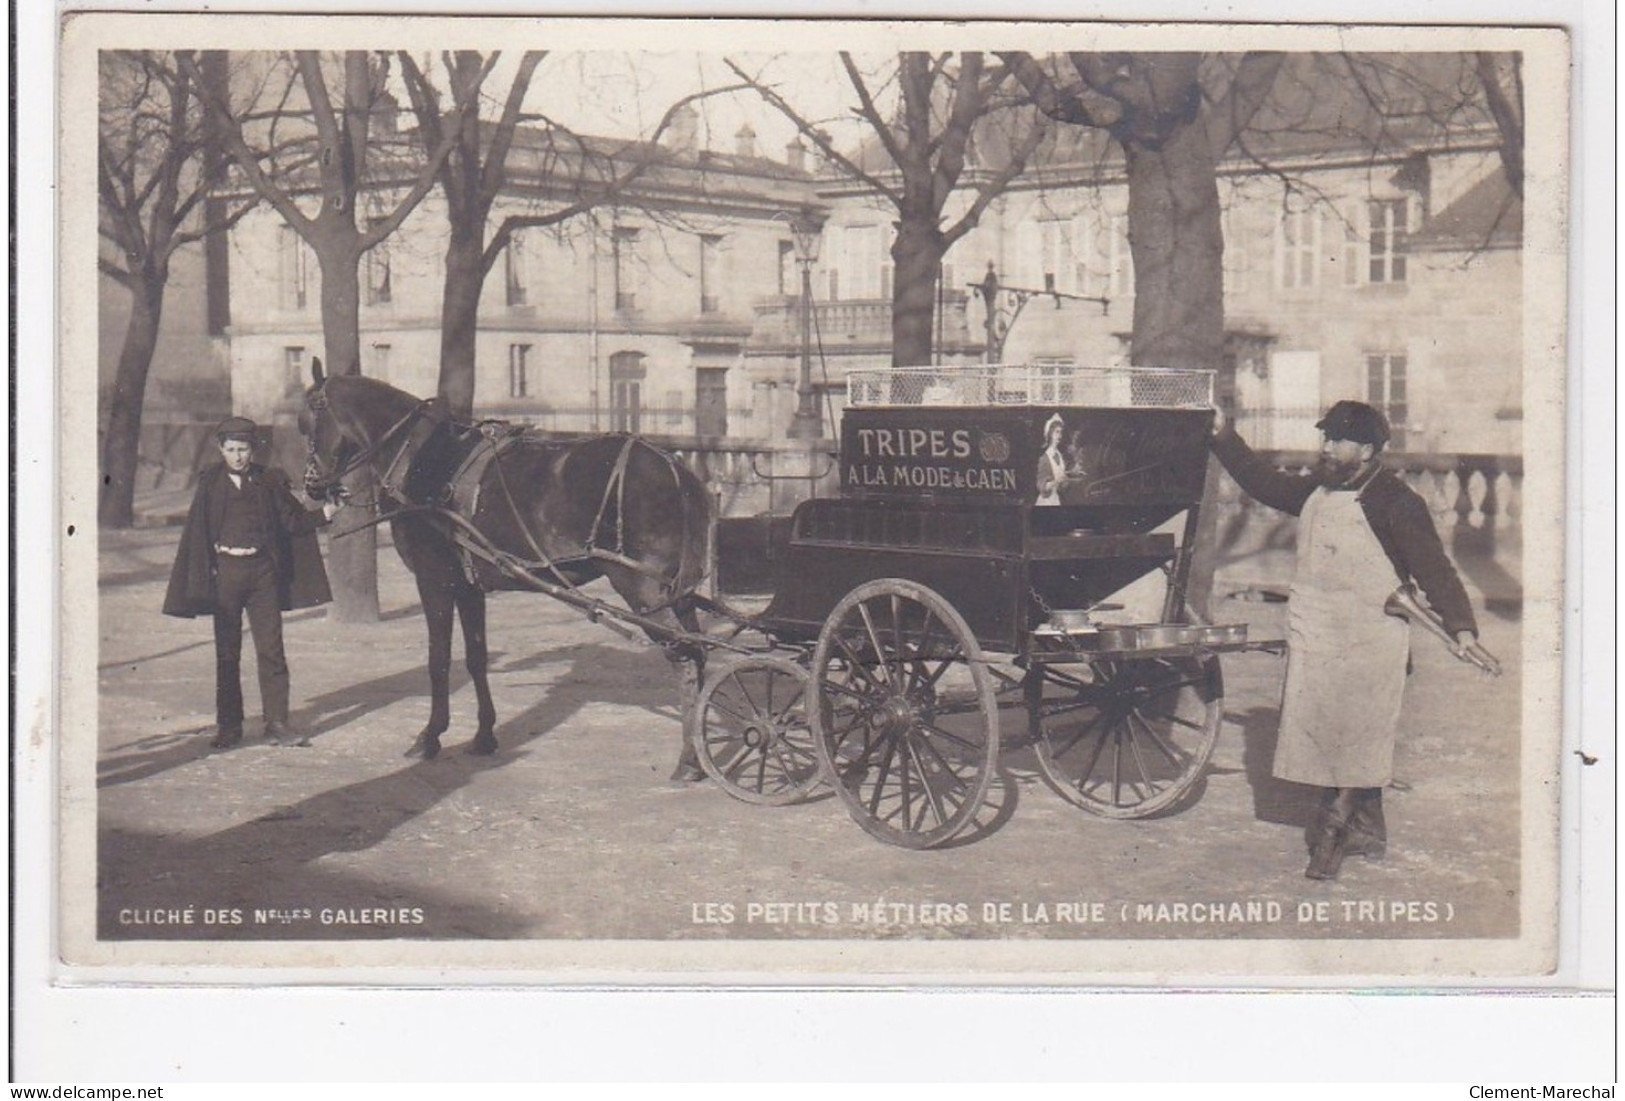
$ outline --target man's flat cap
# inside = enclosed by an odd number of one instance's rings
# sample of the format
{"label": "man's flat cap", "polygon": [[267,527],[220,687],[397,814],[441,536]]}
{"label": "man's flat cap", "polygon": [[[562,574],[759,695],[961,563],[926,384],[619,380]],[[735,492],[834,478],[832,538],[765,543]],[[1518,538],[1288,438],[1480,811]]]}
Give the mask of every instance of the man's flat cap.
{"label": "man's flat cap", "polygon": [[255,442],[257,427],[253,421],[247,418],[239,416],[231,416],[220,422],[215,434],[218,441],[223,442],[230,440],[243,440],[251,443]]}
{"label": "man's flat cap", "polygon": [[1335,403],[1316,425],[1329,439],[1350,441],[1372,445],[1379,448],[1385,446],[1391,435],[1389,425],[1385,417],[1380,411],[1365,403],[1351,400],[1342,400]]}

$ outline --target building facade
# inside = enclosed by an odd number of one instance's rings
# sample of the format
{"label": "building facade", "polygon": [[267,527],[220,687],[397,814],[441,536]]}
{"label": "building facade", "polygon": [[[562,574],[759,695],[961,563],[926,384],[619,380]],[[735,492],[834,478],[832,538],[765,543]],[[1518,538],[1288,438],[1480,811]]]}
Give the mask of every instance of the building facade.
{"label": "building facade", "polygon": [[[811,291],[805,356],[828,436],[834,436],[846,371],[890,362],[893,209],[792,144],[781,160],[761,156],[747,127],[726,155],[696,148],[691,127],[677,126],[658,170],[619,199],[554,227],[519,233],[485,282],[479,317],[476,413],[567,431],[633,431],[659,436],[766,442],[783,436],[802,386],[802,287]],[[1504,181],[1493,141],[1458,140],[1447,150],[1411,148],[1380,155],[1331,147],[1278,158],[1269,171],[1237,162],[1221,167],[1228,356],[1234,367],[1237,414],[1259,445],[1283,449],[1315,447],[1317,412],[1339,397],[1367,399],[1389,413],[1398,451],[1514,454],[1522,450],[1521,209]],[[936,361],[974,362],[990,354],[985,301],[973,288],[992,270],[1002,285],[1036,292],[1003,336],[1004,362],[1114,364],[1129,361],[1135,288],[1124,178],[1109,159],[1082,164],[1047,163],[1018,178],[946,257],[940,282]],[[286,416],[309,377],[309,356],[320,349],[319,276],[308,248],[273,212],[263,208],[237,225],[230,240],[230,357],[234,411],[267,420]],[[432,193],[385,245],[364,257],[362,318],[363,372],[423,395],[436,389],[446,215]],[[544,180],[528,176],[522,146],[509,193],[494,215],[536,209]],[[799,251],[794,226],[807,217],[821,224],[815,262]]]}

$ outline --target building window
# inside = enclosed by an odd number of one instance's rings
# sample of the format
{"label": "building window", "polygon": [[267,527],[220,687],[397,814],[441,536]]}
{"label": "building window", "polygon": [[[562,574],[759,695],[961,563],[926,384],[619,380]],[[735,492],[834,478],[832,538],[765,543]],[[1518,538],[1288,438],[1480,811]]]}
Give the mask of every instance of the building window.
{"label": "building window", "polygon": [[1287,210],[1276,225],[1276,284],[1279,289],[1313,288],[1317,284],[1320,226],[1319,211],[1313,208],[1297,210]]}
{"label": "building window", "polygon": [[1407,277],[1408,217],[1409,202],[1405,199],[1372,202],[1368,204],[1370,230],[1368,276],[1370,283],[1392,283],[1405,282]]}
{"label": "building window", "polygon": [[528,373],[528,359],[531,348],[530,344],[510,344],[508,351],[508,381],[509,397],[522,398],[529,396]]}
{"label": "building window", "polygon": [[284,396],[293,396],[301,394],[307,385],[306,348],[302,346],[286,346],[284,350]]}
{"label": "building window", "polygon": [[779,296],[795,296],[800,294],[801,286],[797,271],[794,244],[790,241],[778,241],[778,264],[777,268],[778,292]]}
{"label": "building window", "polygon": [[[1056,239],[1056,262],[1063,267],[1052,269],[1057,275],[1057,289],[1094,297],[1118,298],[1133,294],[1132,258],[1129,251],[1126,214],[1087,213],[1079,216],[1064,234],[1058,223],[1054,231]],[[1071,260],[1068,264],[1060,243],[1068,236]]]}
{"label": "building window", "polygon": [[1071,404],[1075,399],[1074,382],[1075,372],[1075,361],[1069,357],[1040,357],[1033,360],[1037,389],[1036,400],[1041,403],[1054,404]]}
{"label": "building window", "polygon": [[721,289],[723,282],[721,270],[722,250],[722,236],[708,234],[700,236],[700,308],[702,313],[707,314],[719,312],[720,308]]}
{"label": "building window", "polygon": [[838,281],[832,268],[830,284],[831,298],[839,298],[838,290],[848,299],[890,299],[893,267],[889,260],[888,228],[879,224],[846,226],[841,236],[840,262],[836,265],[846,272]]}
{"label": "building window", "polygon": [[528,302],[528,280],[523,237],[515,232],[510,238],[504,251],[505,299],[507,306],[521,306]]}
{"label": "building window", "polygon": [[279,237],[279,303],[283,310],[305,310],[309,301],[309,278],[311,262],[308,245],[292,226],[282,225]]}
{"label": "building window", "polygon": [[641,431],[642,389],[647,374],[642,353],[633,351],[612,353],[609,363],[611,390],[611,429],[615,431],[635,433]]}
{"label": "building window", "polygon": [[1367,401],[1383,412],[1389,421],[1392,432],[1390,447],[1403,448],[1409,408],[1408,397],[1407,357],[1402,354],[1368,354],[1366,358],[1367,370]]}
{"label": "building window", "polygon": [[632,311],[638,308],[638,281],[640,241],[638,228],[615,227],[612,232],[612,242],[615,306],[616,311]]}
{"label": "building window", "polygon": [[1040,220],[1038,249],[1040,264],[1039,279],[1034,281],[1033,288],[1072,294],[1077,292],[1077,265],[1074,259],[1074,236],[1072,220],[1055,218]]}
{"label": "building window", "polygon": [[375,343],[369,346],[370,359],[368,371],[369,377],[387,380],[389,376],[391,345],[387,343]]}

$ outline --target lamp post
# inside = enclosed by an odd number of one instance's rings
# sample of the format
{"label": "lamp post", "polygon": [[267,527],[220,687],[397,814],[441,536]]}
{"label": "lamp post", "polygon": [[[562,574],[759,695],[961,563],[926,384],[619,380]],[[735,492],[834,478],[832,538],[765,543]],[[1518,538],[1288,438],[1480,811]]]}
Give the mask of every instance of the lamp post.
{"label": "lamp post", "polygon": [[791,439],[814,440],[823,438],[822,420],[811,377],[812,268],[819,258],[823,218],[808,208],[796,216],[780,213],[774,219],[785,221],[791,230],[796,261],[801,270],[800,313],[800,359],[797,389],[797,405],[788,430]]}
{"label": "lamp post", "polygon": [[984,363],[1000,364],[1007,335],[1027,302],[1036,297],[1047,296],[1052,298],[1058,310],[1062,300],[1095,302],[1101,306],[1103,315],[1109,310],[1109,298],[1081,295],[1057,291],[1053,273],[1045,273],[1045,288],[1041,290],[1013,287],[1001,284],[994,263],[989,261],[984,279],[980,283],[970,284],[971,288],[983,298],[986,311]]}

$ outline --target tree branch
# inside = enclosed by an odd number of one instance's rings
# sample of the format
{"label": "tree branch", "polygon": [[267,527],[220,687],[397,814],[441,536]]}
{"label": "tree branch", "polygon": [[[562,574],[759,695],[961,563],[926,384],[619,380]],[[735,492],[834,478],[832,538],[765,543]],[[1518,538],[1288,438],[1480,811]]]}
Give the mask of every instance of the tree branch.
{"label": "tree branch", "polygon": [[1210,108],[1207,118],[1208,138],[1214,157],[1220,160],[1267,100],[1287,56],[1283,51],[1251,51],[1243,56],[1224,98]]}
{"label": "tree branch", "polygon": [[864,183],[896,204],[902,201],[901,193],[891,184],[864,170],[835,148],[828,137],[802,116],[775,91],[750,76],[731,59],[724,61],[749,89],[753,90],[795,126],[800,135],[810,140],[823,155],[842,168],[847,174]]}

